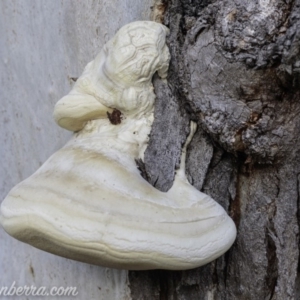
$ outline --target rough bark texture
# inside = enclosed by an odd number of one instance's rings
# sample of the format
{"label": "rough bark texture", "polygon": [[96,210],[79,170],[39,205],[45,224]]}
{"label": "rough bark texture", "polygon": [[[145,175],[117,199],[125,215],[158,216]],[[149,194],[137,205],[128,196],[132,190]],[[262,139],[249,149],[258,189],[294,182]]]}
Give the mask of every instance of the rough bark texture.
{"label": "rough bark texture", "polygon": [[170,28],[169,45],[172,57],[167,86],[156,77],[154,81],[157,95],[156,118],[151,134],[149,146],[145,154],[145,168],[151,183],[159,189],[165,191],[171,187],[175,170],[180,158],[180,148],[188,133],[188,119],[198,122],[198,131],[188,150],[187,171],[190,182],[199,189],[210,195],[224,207],[233,218],[238,229],[238,235],[235,244],[224,256],[204,267],[184,272],[155,271],[147,272],[129,272],[132,299],[240,299],[300,299],[299,258],[299,242],[300,146],[300,0],[289,1],[271,0],[218,0],[212,1],[170,0],[165,2],[165,12],[164,23]]}

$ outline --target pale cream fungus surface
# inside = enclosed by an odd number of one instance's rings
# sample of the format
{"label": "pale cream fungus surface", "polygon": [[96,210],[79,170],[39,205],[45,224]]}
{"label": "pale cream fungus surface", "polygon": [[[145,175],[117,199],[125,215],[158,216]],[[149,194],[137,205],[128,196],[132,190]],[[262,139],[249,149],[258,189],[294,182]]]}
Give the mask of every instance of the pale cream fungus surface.
{"label": "pale cream fungus surface", "polygon": [[191,123],[191,132],[183,151],[180,169],[177,173],[173,186],[167,193],[160,192],[143,179],[136,165],[135,159],[142,159],[146,147],[153,120],[153,110],[155,95],[151,80],[156,71],[162,79],[166,80],[170,56],[166,42],[167,28],[159,23],[141,21],[128,24],[121,28],[113,38],[105,45],[94,61],[89,63],[69,94],[57,102],[54,111],[54,117],[58,125],[68,130],[74,131],[74,135],[67,145],[55,153],[31,176],[13,188],[2,203],[0,221],[7,233],[20,240],[43,250],[71,259],[108,267],[139,270],[154,269],[184,270],[201,266],[217,258],[230,248],[236,238],[236,229],[234,223],[221,206],[207,195],[200,192],[189,184],[185,176],[185,150],[196,129],[195,124]]}

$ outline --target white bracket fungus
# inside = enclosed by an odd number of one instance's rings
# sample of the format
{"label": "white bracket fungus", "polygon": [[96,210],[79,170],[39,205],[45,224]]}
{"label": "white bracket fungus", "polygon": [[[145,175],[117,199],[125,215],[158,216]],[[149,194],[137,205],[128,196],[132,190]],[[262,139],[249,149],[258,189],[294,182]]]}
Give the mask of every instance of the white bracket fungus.
{"label": "white bracket fungus", "polygon": [[[67,145],[55,153],[31,176],[12,189],[1,205],[1,224],[10,235],[43,250],[65,257],[80,261],[108,267],[139,270],[146,269],[163,269],[180,270],[198,267],[217,258],[229,249],[236,237],[236,227],[222,207],[207,195],[200,192],[189,184],[185,176],[185,147],[180,169],[177,173],[173,186],[167,193],[158,191],[142,178],[136,166],[135,159],[143,158],[153,119],[153,107],[155,96],[151,80],[156,71],[161,78],[166,78],[170,56],[165,40],[169,30],[164,26],[154,22],[134,22],[123,27],[103,48],[95,60],[89,63],[69,94],[61,99],[55,106],[54,116],[57,123],[64,128],[76,132]],[[196,127],[192,124],[188,144]]]}

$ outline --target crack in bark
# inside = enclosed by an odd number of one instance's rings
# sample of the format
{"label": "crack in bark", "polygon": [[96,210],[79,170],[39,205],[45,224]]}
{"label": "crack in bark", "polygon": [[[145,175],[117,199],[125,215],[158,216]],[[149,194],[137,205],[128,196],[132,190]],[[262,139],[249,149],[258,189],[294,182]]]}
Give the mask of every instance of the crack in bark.
{"label": "crack in bark", "polygon": [[[275,241],[277,240],[275,226],[274,228],[274,223],[273,219],[276,213],[275,200],[268,205],[269,214],[268,212],[268,224],[265,230],[265,234],[266,254],[268,264],[266,270],[266,284],[268,288],[270,295],[270,300],[272,299],[274,294],[277,283],[278,277],[278,265],[277,250]],[[280,190],[278,185],[277,198]]]}

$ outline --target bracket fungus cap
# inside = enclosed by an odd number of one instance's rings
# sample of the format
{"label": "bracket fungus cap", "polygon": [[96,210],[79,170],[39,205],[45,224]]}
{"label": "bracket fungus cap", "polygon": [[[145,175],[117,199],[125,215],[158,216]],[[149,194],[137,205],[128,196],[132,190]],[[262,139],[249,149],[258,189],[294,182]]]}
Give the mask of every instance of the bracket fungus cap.
{"label": "bracket fungus cap", "polygon": [[[148,139],[153,119],[153,108],[155,97],[151,80],[154,73],[158,72],[162,78],[166,78],[170,57],[166,42],[167,28],[159,23],[141,21],[125,25],[103,48],[95,60],[88,64],[82,75],[77,81],[71,92],[56,104],[54,116],[59,125],[69,130],[77,131],[69,142],[54,154],[31,176],[13,188],[2,203],[1,208],[0,221],[5,230],[14,237],[38,248],[58,255],[80,261],[108,267],[139,270],[148,269],[159,269],[182,270],[198,267],[215,259],[229,249],[236,237],[236,229],[234,223],[221,206],[207,195],[200,192],[188,183],[184,171],[185,151],[184,147],[181,167],[177,174],[172,188],[166,194],[157,190],[141,177],[134,159],[142,158]],[[119,110],[123,116],[120,124],[116,125],[110,123],[107,113],[115,109]],[[195,129],[193,124],[191,134],[189,141]]]}

